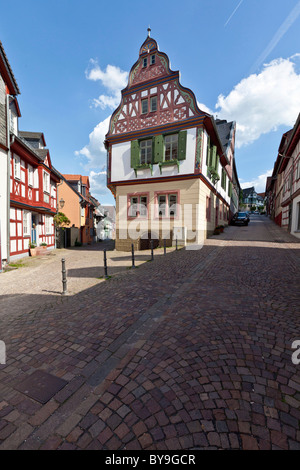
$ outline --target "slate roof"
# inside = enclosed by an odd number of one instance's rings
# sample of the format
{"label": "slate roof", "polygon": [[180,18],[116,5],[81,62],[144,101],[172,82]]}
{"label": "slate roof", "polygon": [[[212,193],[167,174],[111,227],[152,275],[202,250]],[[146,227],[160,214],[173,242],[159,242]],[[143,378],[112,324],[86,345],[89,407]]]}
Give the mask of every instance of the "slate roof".
{"label": "slate roof", "polygon": [[46,144],[43,132],[19,131],[19,132],[19,136],[27,140],[41,140],[41,138],[45,146]]}
{"label": "slate roof", "polygon": [[6,70],[6,72],[14,89],[15,93],[16,94],[20,94],[20,91],[14,75],[12,69],[8,60],[1,41],[0,42],[0,58],[1,58]]}
{"label": "slate roof", "polygon": [[218,132],[223,148],[224,147],[226,154],[230,146],[233,135],[234,127],[235,127],[235,123],[234,121],[228,122],[225,120],[216,119],[216,124]]}
{"label": "slate roof", "polygon": [[254,186],[249,188],[244,188],[242,189],[243,193],[243,199],[247,198],[248,196],[254,192],[255,192],[255,190]]}

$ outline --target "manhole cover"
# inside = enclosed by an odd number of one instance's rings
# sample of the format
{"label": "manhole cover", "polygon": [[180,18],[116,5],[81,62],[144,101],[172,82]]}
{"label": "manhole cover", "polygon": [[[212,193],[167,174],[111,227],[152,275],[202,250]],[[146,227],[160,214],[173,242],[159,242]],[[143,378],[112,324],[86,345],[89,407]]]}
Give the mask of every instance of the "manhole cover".
{"label": "manhole cover", "polygon": [[43,404],[47,402],[60,390],[65,386],[68,382],[62,379],[52,375],[43,371],[35,371],[15,388],[17,390],[25,394],[31,398]]}

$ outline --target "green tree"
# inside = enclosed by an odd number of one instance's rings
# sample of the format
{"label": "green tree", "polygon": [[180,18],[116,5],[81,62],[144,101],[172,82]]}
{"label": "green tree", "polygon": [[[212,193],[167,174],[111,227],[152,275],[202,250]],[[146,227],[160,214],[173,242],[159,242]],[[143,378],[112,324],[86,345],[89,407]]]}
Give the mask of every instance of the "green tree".
{"label": "green tree", "polygon": [[68,218],[64,213],[60,212],[58,212],[54,217],[54,222],[55,226],[57,229],[60,228],[64,229],[65,227],[66,226],[70,224],[70,220]]}

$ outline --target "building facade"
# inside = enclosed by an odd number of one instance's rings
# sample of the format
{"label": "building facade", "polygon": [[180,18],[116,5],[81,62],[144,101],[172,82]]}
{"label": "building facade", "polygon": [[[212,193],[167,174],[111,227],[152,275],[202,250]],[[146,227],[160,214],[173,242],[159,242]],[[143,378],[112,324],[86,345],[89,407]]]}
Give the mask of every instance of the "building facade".
{"label": "building facade", "polygon": [[287,132],[283,134],[279,147],[277,158],[274,165],[272,176],[267,179],[266,188],[266,202],[268,215],[279,225],[284,229],[288,231],[296,237],[300,238],[300,114],[299,114],[294,127]]}
{"label": "building facade", "polygon": [[282,162],[281,166],[283,174],[283,183],[281,207],[282,207],[282,227],[298,238],[300,238],[300,113],[293,129],[289,132],[286,147],[282,157]]}
{"label": "building facade", "polygon": [[[64,244],[66,247],[75,245],[76,241],[85,245],[90,244],[95,240],[94,217],[94,213],[95,209],[99,203],[95,199],[91,197],[89,180],[88,176],[68,174],[61,175],[60,185],[58,185],[58,199],[59,209],[70,219],[70,226],[64,229],[65,230],[66,238]],[[61,200],[63,200],[63,207],[62,205]]]}
{"label": "building facade", "polygon": [[6,55],[2,44],[0,41],[0,261],[2,267],[2,260],[5,261],[9,259],[9,224],[10,202],[10,128],[17,127],[18,118],[20,114],[17,97],[20,93],[18,86]]}
{"label": "building facade", "polygon": [[56,170],[52,167],[50,155],[42,132],[23,132],[19,130],[19,119],[21,115],[16,95],[20,93],[7,58],[0,42],[0,226],[1,260],[6,263],[13,259],[29,255],[29,247],[33,244],[37,246],[41,244],[45,245],[49,248],[54,248],[55,242],[53,218],[56,212],[56,185],[59,180]]}
{"label": "building facade", "polygon": [[[213,232],[217,225],[228,224],[233,185],[233,161],[223,147],[215,121],[212,116],[200,110],[193,92],[180,84],[179,73],[170,69],[168,55],[159,51],[156,41],[149,34],[140,49],[138,59],[131,69],[127,86],[122,92],[121,103],[112,115],[105,143],[108,157],[107,167],[108,171],[107,184],[116,199],[116,249],[129,251],[133,242],[137,249],[148,248],[151,239],[158,246],[165,238],[168,244],[174,243],[176,238],[185,244],[201,244],[207,235]],[[230,146],[234,144],[234,139],[231,139]]]}
{"label": "building facade", "polygon": [[58,174],[52,166],[49,151],[45,146],[45,140],[42,133],[26,132],[19,131],[18,135],[12,134],[10,145],[11,156],[10,161],[10,258],[12,259],[29,255],[29,244],[39,245],[46,244],[48,248],[55,248],[54,217],[56,213],[57,202],[56,185],[59,180]]}

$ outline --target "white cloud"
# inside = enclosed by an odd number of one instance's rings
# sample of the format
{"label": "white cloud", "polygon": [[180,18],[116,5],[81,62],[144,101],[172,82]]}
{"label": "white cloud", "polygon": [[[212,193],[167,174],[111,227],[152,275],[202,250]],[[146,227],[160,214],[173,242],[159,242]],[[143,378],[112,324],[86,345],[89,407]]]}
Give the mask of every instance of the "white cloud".
{"label": "white cloud", "polygon": [[197,105],[200,110],[208,114],[212,115],[213,113],[213,111],[208,108],[205,104],[198,102],[197,101]]}
{"label": "white cloud", "polygon": [[216,105],[218,117],[222,119],[233,120],[237,122],[237,140],[236,144],[237,148],[251,143],[258,139],[261,135],[277,130],[280,125],[292,127],[298,115],[300,107],[300,75],[296,71],[296,61],[299,60],[299,54],[296,54],[287,59],[280,58],[264,65],[263,70],[258,74],[253,74],[239,82],[227,96],[219,95],[218,100]]}
{"label": "white cloud", "polygon": [[107,134],[109,126],[110,119],[111,115],[104,120],[100,122],[89,135],[89,143],[80,150],[75,152],[75,156],[83,157],[85,161],[84,168],[87,170],[92,169],[90,168],[104,170],[106,166],[106,150],[104,146],[105,135]]}
{"label": "white cloud", "polygon": [[108,90],[109,94],[102,94],[97,98],[93,100],[93,105],[102,109],[108,108],[115,109],[119,105],[121,96],[121,90],[126,87],[128,79],[128,72],[122,70],[118,67],[108,64],[105,70],[103,71],[95,60],[91,59],[90,62],[90,68],[86,71],[86,75],[87,79],[94,81],[100,81],[104,87]]}
{"label": "white cloud", "polygon": [[89,179],[91,191],[92,194],[99,195],[106,195],[110,192],[109,191],[106,185],[107,179],[106,181],[107,175],[106,171],[104,171],[96,172],[92,170],[89,175]]}
{"label": "white cloud", "polygon": [[246,182],[244,182],[240,183],[242,188],[242,189],[252,187],[254,186],[257,193],[265,192],[266,182],[267,177],[272,175],[273,170],[268,170],[265,174],[259,175],[256,179],[255,177],[252,181]]}

